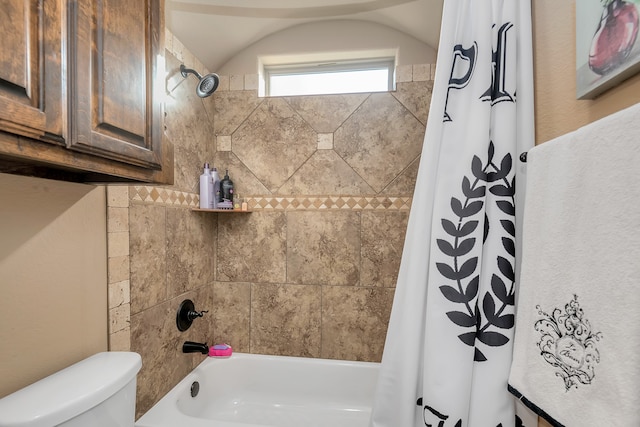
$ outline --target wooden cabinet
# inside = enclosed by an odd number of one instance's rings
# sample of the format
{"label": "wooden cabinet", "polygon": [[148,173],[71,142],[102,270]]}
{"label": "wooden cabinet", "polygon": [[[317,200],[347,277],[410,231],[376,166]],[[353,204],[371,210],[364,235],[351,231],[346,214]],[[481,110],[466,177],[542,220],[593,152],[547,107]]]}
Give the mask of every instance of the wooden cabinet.
{"label": "wooden cabinet", "polygon": [[154,87],[154,77],[158,72],[160,38],[162,34],[159,30],[165,23],[157,0],[76,0],[71,9],[71,32],[75,35],[70,44],[74,56],[70,62],[70,79],[74,82],[71,100],[71,149],[80,151],[147,168],[161,168],[160,140],[162,135],[161,124],[161,99]]}
{"label": "wooden cabinet", "polygon": [[18,173],[80,181],[136,181],[156,183],[173,183],[173,153],[171,143],[163,137],[162,99],[164,94],[164,4],[162,0],[0,0],[0,33],[5,45],[0,52],[0,172]]}
{"label": "wooden cabinet", "polygon": [[65,124],[63,118],[66,83],[63,78],[63,70],[64,60],[62,51],[63,23],[64,5],[59,1],[51,1],[1,0],[0,19],[0,38],[4,46],[0,50],[0,130],[49,142],[53,144],[65,145]]}

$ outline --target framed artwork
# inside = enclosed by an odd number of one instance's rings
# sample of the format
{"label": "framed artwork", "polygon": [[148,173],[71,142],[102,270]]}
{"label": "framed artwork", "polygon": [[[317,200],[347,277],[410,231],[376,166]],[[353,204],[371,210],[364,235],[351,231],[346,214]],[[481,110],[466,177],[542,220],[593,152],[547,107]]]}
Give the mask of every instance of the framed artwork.
{"label": "framed artwork", "polygon": [[640,42],[638,38],[640,7],[640,0],[577,0],[576,5],[576,75],[577,99],[591,99],[640,71]]}

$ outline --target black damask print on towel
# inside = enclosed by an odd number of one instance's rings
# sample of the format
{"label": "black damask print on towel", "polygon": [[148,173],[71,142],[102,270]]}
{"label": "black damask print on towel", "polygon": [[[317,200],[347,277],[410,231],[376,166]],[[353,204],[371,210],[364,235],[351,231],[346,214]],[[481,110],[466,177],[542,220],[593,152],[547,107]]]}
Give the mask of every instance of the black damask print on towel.
{"label": "black damask print on towel", "polygon": [[602,337],[602,332],[594,332],[588,319],[584,316],[584,312],[578,301],[578,296],[574,294],[574,298],[565,305],[563,310],[556,308],[549,314],[543,311],[539,305],[536,308],[540,317],[533,326],[541,334],[537,345],[544,360],[556,370],[555,375],[563,379],[565,390],[568,391],[573,388],[578,388],[580,384],[585,385],[590,385],[595,376],[595,367],[600,361],[600,354],[596,344]]}

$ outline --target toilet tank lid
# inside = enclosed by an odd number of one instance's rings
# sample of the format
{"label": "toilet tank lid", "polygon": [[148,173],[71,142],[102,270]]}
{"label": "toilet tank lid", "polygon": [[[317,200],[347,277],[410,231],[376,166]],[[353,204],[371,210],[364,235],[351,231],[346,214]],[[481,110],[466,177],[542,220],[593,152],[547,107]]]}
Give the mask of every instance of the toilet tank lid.
{"label": "toilet tank lid", "polygon": [[96,354],[0,399],[0,427],[9,426],[17,427],[21,426],[40,427],[57,425],[74,417],[97,405],[116,393],[135,378],[142,364],[140,355],[133,352],[103,352]]}

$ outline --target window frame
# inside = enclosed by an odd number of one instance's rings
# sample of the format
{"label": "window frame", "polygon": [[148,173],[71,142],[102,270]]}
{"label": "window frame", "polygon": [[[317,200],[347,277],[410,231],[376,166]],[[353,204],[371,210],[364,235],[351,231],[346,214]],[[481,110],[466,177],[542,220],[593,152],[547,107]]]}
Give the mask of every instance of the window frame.
{"label": "window frame", "polygon": [[272,76],[302,75],[307,74],[324,74],[336,72],[377,70],[384,69],[388,70],[387,87],[387,91],[391,91],[395,90],[395,79],[396,57],[379,57],[353,60],[336,60],[296,63],[263,65],[263,70],[265,93],[265,97],[280,96],[301,96],[320,95],[337,94],[335,93],[322,93],[291,95],[275,95],[271,94],[270,82]]}

